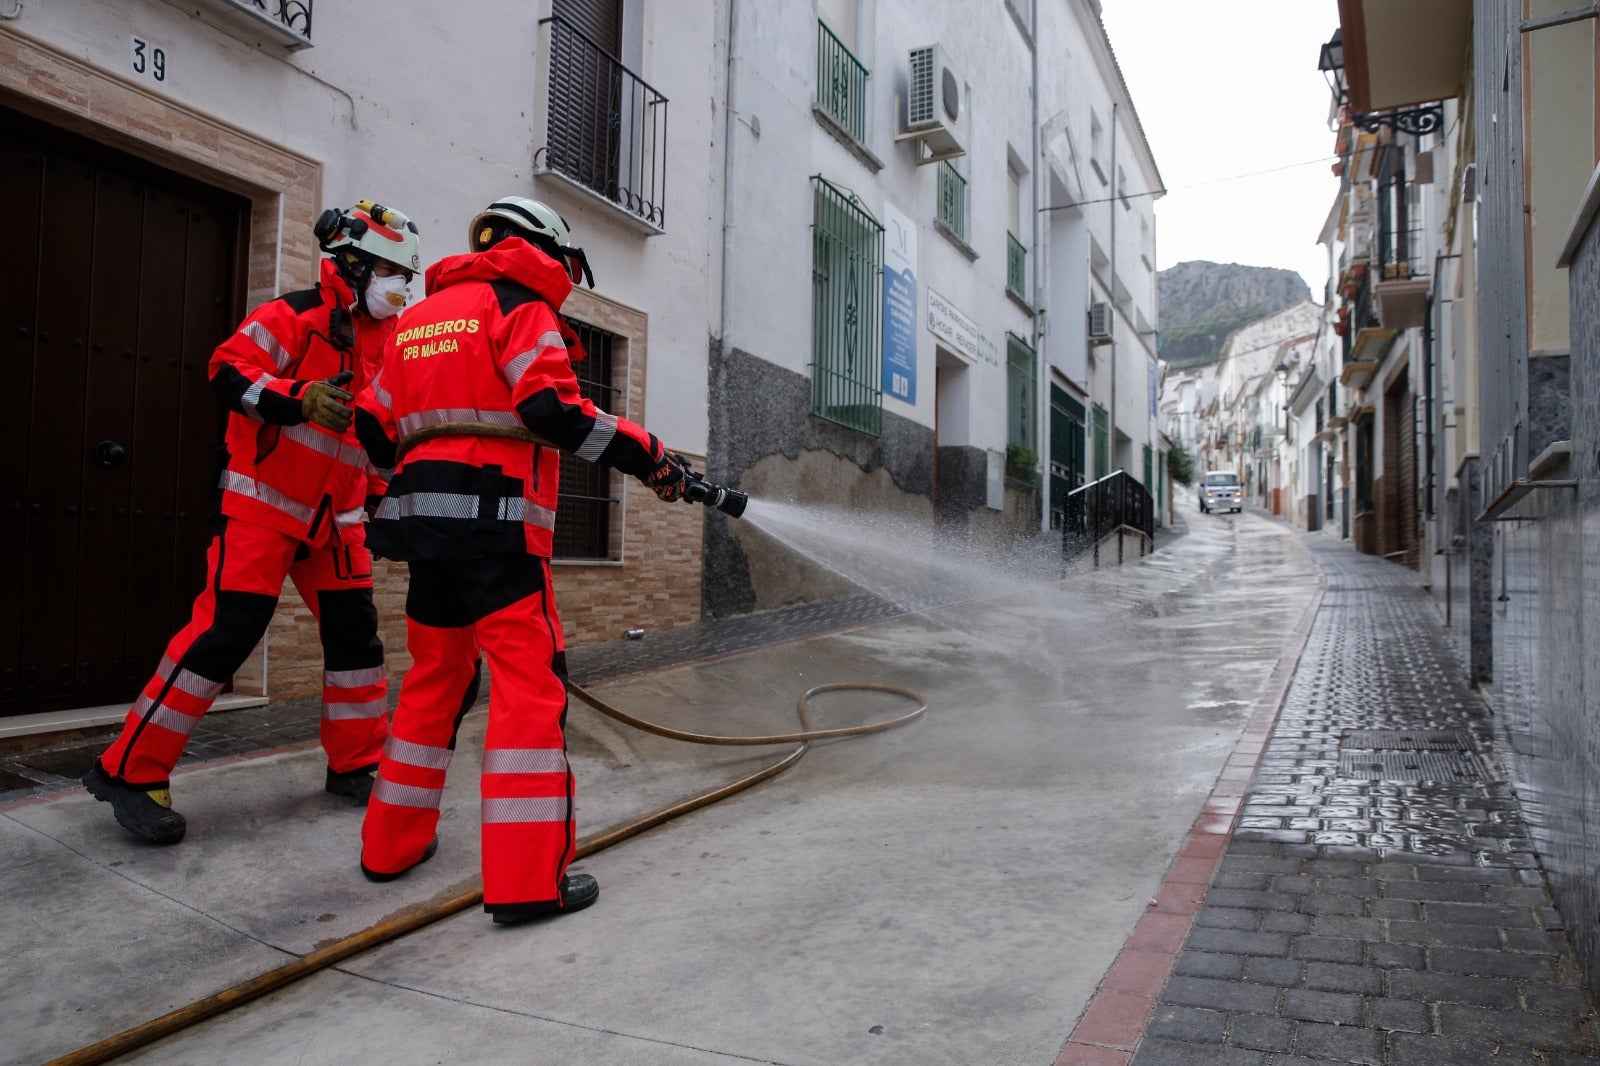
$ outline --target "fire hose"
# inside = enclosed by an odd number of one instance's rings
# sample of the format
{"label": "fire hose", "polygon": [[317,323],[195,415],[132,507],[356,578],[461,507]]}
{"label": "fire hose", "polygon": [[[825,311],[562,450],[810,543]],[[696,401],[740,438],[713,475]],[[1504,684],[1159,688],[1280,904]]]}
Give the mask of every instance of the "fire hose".
{"label": "fire hose", "polygon": [[[578,839],[575,858],[586,858],[645,831],[733,795],[773,777],[796,764],[814,741],[869,735],[908,724],[925,713],[927,704],[923,696],[908,688],[876,683],[835,683],[812,687],[798,698],[797,711],[802,730],[761,736],[723,736],[685,731],[649,722],[622,711],[580,686],[569,682],[569,693],[607,717],[634,728],[669,739],[704,745],[798,745],[783,757],[743,777],[648,812],[615,826]],[[482,882],[475,879],[459,883],[442,901],[410,905],[381,922],[340,939],[250,979],[46,1063],[46,1066],[92,1066],[135,1051],[442,919],[482,903]],[[856,726],[825,729],[815,728],[808,704],[818,694],[845,691],[876,691],[902,697],[918,704],[913,710],[896,717]]]}
{"label": "fire hose", "polygon": [[[873,683],[832,683],[810,688],[797,701],[800,731],[756,736],[724,736],[692,732],[659,725],[626,713],[569,680],[568,692],[605,716],[633,728],[666,738],[693,744],[759,746],[795,743],[796,747],[781,758],[741,778],[656,809],[613,827],[578,839],[574,857],[581,860],[645,831],[755,786],[795,765],[814,741],[869,735],[908,724],[927,711],[926,699],[909,688]],[[410,905],[381,922],[333,942],[250,979],[46,1063],[50,1066],[92,1066],[125,1055],[432,923],[482,903],[482,882],[475,879],[458,883],[442,901]],[[879,691],[916,702],[916,709],[896,717],[853,727],[817,729],[807,706],[815,695],[841,691]],[[422,440],[445,436],[496,437],[555,447],[523,427],[474,422],[453,422],[424,427],[406,436],[397,446],[395,462]],[[743,514],[748,502],[747,494],[710,482],[685,463],[685,501],[711,506],[735,518]]]}

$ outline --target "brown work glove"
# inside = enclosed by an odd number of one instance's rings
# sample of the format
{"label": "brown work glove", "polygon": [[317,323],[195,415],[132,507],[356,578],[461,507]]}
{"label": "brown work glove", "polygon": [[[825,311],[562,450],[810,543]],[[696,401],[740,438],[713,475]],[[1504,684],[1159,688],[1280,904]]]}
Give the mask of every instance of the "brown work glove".
{"label": "brown work glove", "polygon": [[655,470],[643,480],[662,501],[673,502],[682,499],[687,487],[686,472],[688,468],[688,462],[675,453],[667,450],[663,454]]}
{"label": "brown work glove", "polygon": [[353,416],[352,394],[341,387],[354,379],[353,371],[345,370],[324,381],[313,381],[307,384],[301,394],[301,408],[305,419],[333,432],[341,434],[349,427]]}

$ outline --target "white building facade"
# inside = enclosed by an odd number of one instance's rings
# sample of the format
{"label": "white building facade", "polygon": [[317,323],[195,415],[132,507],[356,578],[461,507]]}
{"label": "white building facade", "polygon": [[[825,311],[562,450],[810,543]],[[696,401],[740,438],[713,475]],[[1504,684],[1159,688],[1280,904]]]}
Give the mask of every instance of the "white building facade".
{"label": "white building facade", "polygon": [[[653,0],[551,0],[386,8],[379,32],[364,8],[302,0],[256,5],[245,0],[62,0],[21,6],[0,20],[0,132],[15,159],[8,239],[46,250],[13,280],[5,327],[36,388],[83,394],[99,379],[115,385],[65,428],[14,419],[19,472],[8,480],[7,534],[20,546],[0,597],[17,605],[0,626],[0,716],[124,705],[185,615],[202,565],[219,421],[204,378],[208,352],[252,306],[314,282],[318,253],[310,225],[321,210],[371,197],[417,221],[425,264],[465,249],[467,219],[502,194],[534,195],[561,210],[594,266],[597,284],[566,304],[592,355],[579,374],[598,404],[641,422],[720,481],[761,497],[919,513],[958,532],[1047,532],[1064,494],[1120,467],[1163,497],[1165,461],[1155,405],[1155,201],[1162,183],[1092,0],[1010,0],[985,19],[956,2],[829,0],[792,6],[721,0],[692,20]],[[661,505],[628,478],[577,467],[564,472],[556,575],[569,644],[820,596],[815,580],[718,513]],[[317,688],[315,624],[294,597],[285,597],[262,650],[233,687],[243,697],[302,695]],[[404,572],[379,563],[378,599],[391,666],[402,669]],[[91,573],[92,589],[69,606],[29,573]],[[119,445],[115,470],[83,456],[83,442]]]}

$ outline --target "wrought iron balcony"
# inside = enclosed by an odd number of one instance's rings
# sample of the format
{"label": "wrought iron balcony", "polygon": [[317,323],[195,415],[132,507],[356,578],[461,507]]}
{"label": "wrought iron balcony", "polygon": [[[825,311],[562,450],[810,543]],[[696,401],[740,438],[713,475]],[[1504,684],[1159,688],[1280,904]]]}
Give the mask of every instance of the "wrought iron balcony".
{"label": "wrought iron balcony", "polygon": [[242,40],[254,42],[267,38],[292,52],[311,47],[313,0],[195,0],[189,5],[173,0],[180,7],[187,7],[192,12],[205,11],[215,15],[217,28]]}
{"label": "wrought iron balcony", "polygon": [[545,144],[534,152],[535,171],[561,175],[612,203],[656,230],[665,229],[665,185],[668,100],[570,23],[556,15],[540,21],[547,29],[548,113]]}
{"label": "wrought iron balcony", "polygon": [[1026,260],[1027,250],[1017,237],[1007,232],[1007,292],[1024,299],[1024,290],[1026,282]]}
{"label": "wrought iron balcony", "polygon": [[866,83],[870,73],[828,27],[819,19],[817,43],[817,102],[838,124],[858,142],[864,142],[866,134]]}
{"label": "wrought iron balcony", "polygon": [[252,7],[296,33],[308,41],[311,39],[311,28],[313,0],[234,0],[246,6]]}
{"label": "wrought iron balcony", "polygon": [[948,160],[938,164],[938,220],[943,223],[958,237],[965,240],[967,236],[966,203],[966,180]]}

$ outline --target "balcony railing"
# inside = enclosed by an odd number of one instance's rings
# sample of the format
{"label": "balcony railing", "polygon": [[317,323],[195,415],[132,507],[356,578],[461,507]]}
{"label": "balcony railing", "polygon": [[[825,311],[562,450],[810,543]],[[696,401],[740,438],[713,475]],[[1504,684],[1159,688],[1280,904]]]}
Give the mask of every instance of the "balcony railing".
{"label": "balcony railing", "polygon": [[941,161],[938,170],[938,220],[943,223],[957,236],[964,240],[967,238],[966,207],[966,180],[949,161]]}
{"label": "balcony railing", "polygon": [[1026,279],[1026,248],[1016,237],[1008,232],[1007,237],[1007,280],[1006,285],[1008,292],[1023,298]]}
{"label": "balcony railing", "polygon": [[823,22],[819,20],[817,44],[817,101],[840,126],[859,142],[864,142],[866,134],[866,83],[869,72]]}
{"label": "balcony railing", "polygon": [[534,153],[535,168],[564,175],[657,229],[665,229],[665,192],[667,99],[570,23],[555,15],[540,22],[548,28],[548,99],[547,143]]}

